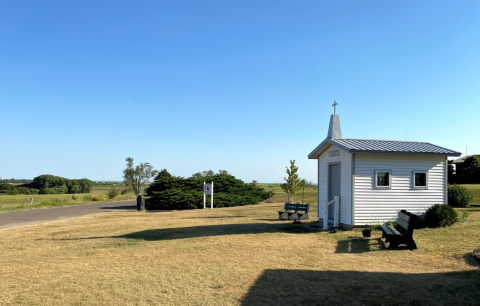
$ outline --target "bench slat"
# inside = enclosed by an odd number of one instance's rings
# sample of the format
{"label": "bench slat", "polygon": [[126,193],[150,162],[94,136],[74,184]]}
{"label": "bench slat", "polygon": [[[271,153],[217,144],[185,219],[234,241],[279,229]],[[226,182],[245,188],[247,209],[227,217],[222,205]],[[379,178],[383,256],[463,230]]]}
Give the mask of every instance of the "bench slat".
{"label": "bench slat", "polygon": [[401,219],[397,219],[397,224],[406,230],[408,230],[409,224]]}
{"label": "bench slat", "polygon": [[400,219],[407,223],[410,223],[410,219],[411,217],[403,213],[399,212],[398,217],[398,219]]}

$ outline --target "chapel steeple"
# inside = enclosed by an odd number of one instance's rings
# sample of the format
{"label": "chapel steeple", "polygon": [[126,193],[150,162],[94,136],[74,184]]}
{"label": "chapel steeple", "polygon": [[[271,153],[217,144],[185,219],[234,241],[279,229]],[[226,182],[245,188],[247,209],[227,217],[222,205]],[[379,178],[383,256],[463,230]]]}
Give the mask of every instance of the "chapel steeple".
{"label": "chapel steeple", "polygon": [[334,114],[331,115],[328,133],[327,138],[332,139],[341,139],[342,137],[341,129],[340,125],[339,116],[336,112],[336,107],[338,104],[335,100],[333,105],[334,109]]}

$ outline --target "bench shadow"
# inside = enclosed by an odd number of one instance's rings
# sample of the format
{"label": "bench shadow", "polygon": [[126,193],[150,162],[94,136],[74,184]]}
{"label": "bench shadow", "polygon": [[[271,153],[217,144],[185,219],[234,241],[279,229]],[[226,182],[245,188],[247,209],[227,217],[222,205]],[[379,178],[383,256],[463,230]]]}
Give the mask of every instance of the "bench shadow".
{"label": "bench shadow", "polygon": [[255,282],[241,302],[242,306],[265,305],[478,305],[480,300],[480,291],[477,286],[480,281],[480,271],[468,271],[444,273],[414,274],[379,272],[331,271],[281,270],[270,269],[264,271]]}
{"label": "bench shadow", "polygon": [[473,252],[470,252],[462,256],[464,260],[468,265],[478,268],[480,268],[480,260],[474,257],[475,256],[471,253]]}
{"label": "bench shadow", "polygon": [[[386,245],[381,238],[369,238],[371,239],[356,236],[352,236],[344,240],[338,241],[335,253],[355,253],[374,252],[383,250],[394,251],[413,251],[409,247],[405,245],[401,245],[391,249]],[[373,242],[374,240],[379,247],[379,249],[371,250],[370,248],[372,240]]]}
{"label": "bench shadow", "polygon": [[109,206],[102,207],[99,209],[112,210],[136,210],[136,205],[126,205],[124,206],[115,206],[107,207]]}
{"label": "bench shadow", "polygon": [[370,241],[375,241],[379,244],[382,249],[383,247],[383,243],[380,238],[376,239],[371,239],[360,237],[355,236],[351,236],[344,240],[338,241],[335,253],[361,253],[375,251],[379,250],[370,250]]}
{"label": "bench shadow", "polygon": [[92,239],[115,238],[122,238],[149,241],[154,241],[169,240],[219,236],[230,235],[260,234],[265,233],[276,233],[280,232],[284,233],[305,234],[309,233],[309,231],[299,230],[294,229],[300,227],[289,224],[269,224],[262,223],[258,224],[232,224],[218,225],[200,226],[186,227],[172,228],[152,229],[140,231],[118,236],[87,237],[83,238],[79,238],[57,239],[60,240],[75,240]]}
{"label": "bench shadow", "polygon": [[244,218],[247,216],[207,216],[203,217],[194,217],[184,218],[187,219],[221,219],[238,218]]}

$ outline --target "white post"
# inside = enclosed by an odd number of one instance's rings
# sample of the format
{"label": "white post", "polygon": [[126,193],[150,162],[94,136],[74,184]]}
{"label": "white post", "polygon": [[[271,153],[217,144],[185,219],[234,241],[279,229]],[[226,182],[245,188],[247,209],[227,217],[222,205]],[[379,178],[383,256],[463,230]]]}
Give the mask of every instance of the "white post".
{"label": "white post", "polygon": [[[206,207],[206,195],[204,190],[204,210]],[[205,185],[205,180],[204,182],[204,187]]]}
{"label": "white post", "polygon": [[328,229],[328,201],[325,200],[324,203],[324,225],[323,229]]}
{"label": "white post", "polygon": [[339,227],[339,213],[340,215],[339,206],[339,196],[335,196],[335,201],[334,206],[335,204],[334,222],[334,227]]}
{"label": "white post", "polygon": [[213,196],[214,190],[213,186],[213,182],[212,180],[211,187],[211,209],[213,209]]}

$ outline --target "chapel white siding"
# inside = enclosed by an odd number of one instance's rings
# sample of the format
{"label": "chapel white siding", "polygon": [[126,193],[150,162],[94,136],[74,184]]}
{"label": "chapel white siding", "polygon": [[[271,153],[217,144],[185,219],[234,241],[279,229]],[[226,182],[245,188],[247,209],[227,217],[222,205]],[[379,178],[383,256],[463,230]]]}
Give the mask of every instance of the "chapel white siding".
{"label": "chapel white siding", "polygon": [[[398,211],[402,209],[412,212],[421,213],[434,204],[446,202],[446,158],[442,156],[393,155],[373,154],[355,154],[354,161],[354,215],[354,226],[364,225],[375,221],[383,222],[395,219]],[[374,188],[374,182],[375,170],[391,170],[391,189],[381,190]],[[412,189],[414,170],[428,170],[428,190]],[[323,176],[321,182],[326,181]]]}
{"label": "chapel white siding", "polygon": [[[328,165],[331,163],[340,162],[340,223],[351,225],[352,215],[351,211],[352,205],[351,198],[352,200],[352,154],[351,154],[332,145],[319,156],[318,161],[318,204],[319,202],[318,216],[323,219],[324,215],[323,216],[324,201],[328,199]],[[330,150],[340,150],[339,156],[333,157],[328,156]]]}

